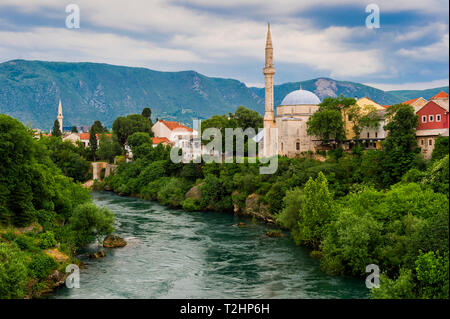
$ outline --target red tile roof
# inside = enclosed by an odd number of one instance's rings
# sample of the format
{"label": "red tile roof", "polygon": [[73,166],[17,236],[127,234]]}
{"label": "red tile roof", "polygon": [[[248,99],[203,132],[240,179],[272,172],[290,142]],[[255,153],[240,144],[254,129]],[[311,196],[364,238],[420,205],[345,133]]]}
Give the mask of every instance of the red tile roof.
{"label": "red tile roof", "polygon": [[419,99],[420,99],[420,97],[418,98],[413,99],[406,101],[402,102],[402,104],[406,104],[411,105]]}
{"label": "red tile roof", "polygon": [[89,140],[90,136],[90,134],[88,133],[81,133],[80,135],[80,139],[83,140]]}
{"label": "red tile roof", "polygon": [[388,108],[392,105],[382,105],[382,107],[387,108]]}
{"label": "red tile roof", "polygon": [[157,144],[164,143],[171,144],[170,140],[168,138],[164,137],[155,137],[151,138],[152,140],[152,144]]}
{"label": "red tile roof", "polygon": [[190,132],[194,131],[192,129],[185,126],[181,124],[179,123],[181,122],[172,121],[158,120],[161,122],[165,125],[166,125],[168,129],[172,131],[176,129],[181,130],[186,130]]}
{"label": "red tile roof", "polygon": [[[80,136],[80,140],[89,140],[90,136],[90,133],[81,133]],[[100,135],[97,132],[96,136],[98,140],[100,136]],[[112,134],[105,134],[106,136],[111,137],[112,137]]]}
{"label": "red tile roof", "polygon": [[449,94],[445,92],[442,91],[440,92],[431,98],[430,100],[437,99],[442,99],[449,98]]}

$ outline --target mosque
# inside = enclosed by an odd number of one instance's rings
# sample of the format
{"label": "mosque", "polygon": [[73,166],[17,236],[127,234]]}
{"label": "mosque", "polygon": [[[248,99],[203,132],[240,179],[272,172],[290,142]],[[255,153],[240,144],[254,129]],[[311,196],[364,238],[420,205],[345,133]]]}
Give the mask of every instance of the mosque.
{"label": "mosque", "polygon": [[260,156],[271,156],[277,154],[291,157],[295,157],[303,152],[314,151],[317,138],[307,135],[307,127],[306,123],[311,115],[319,109],[320,99],[313,93],[301,88],[286,95],[280,104],[276,108],[276,116],[274,110],[273,80],[275,73],[275,69],[273,63],[273,49],[269,23],[268,27],[265,51],[265,66],[262,71],[265,77],[265,103],[264,126],[262,141],[259,142],[259,148]]}

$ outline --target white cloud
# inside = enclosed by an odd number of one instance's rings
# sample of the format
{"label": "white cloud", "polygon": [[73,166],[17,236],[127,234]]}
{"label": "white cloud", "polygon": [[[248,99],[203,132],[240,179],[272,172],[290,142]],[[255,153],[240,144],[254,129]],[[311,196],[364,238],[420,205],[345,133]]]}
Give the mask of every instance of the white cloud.
{"label": "white cloud", "polygon": [[402,56],[407,57],[418,60],[449,61],[449,55],[448,53],[449,49],[449,34],[444,34],[439,41],[427,46],[415,47],[408,49],[403,48],[397,51],[397,55],[398,54]]}
{"label": "white cloud", "polygon": [[3,58],[8,59],[17,58],[17,52],[22,52],[20,58],[29,59],[54,60],[77,61],[103,62],[116,64],[140,66],[148,65],[155,61],[194,62],[198,62],[202,60],[192,52],[181,49],[175,49],[160,47],[155,44],[148,41],[135,40],[127,37],[109,33],[98,33],[81,30],[72,30],[60,28],[37,28],[30,31],[24,32],[14,32],[0,31],[0,49]]}
{"label": "white cloud", "polygon": [[[297,12],[313,8],[352,5],[362,6],[362,17],[366,15],[363,8],[368,4],[360,0],[285,0],[281,1],[241,0],[192,0],[188,2],[198,7],[192,9],[184,0],[134,0],[130,1],[116,0],[77,0],[81,13],[81,30],[68,30],[64,28],[66,3],[55,0],[0,0],[0,9],[6,6],[13,6],[24,12],[38,14],[41,18],[51,14],[53,19],[60,14],[61,18],[61,28],[35,28],[24,31],[0,31],[0,55],[3,60],[16,58],[54,60],[102,62],[167,70],[178,64],[179,69],[189,69],[192,63],[205,65],[210,64],[230,65],[240,61],[257,61],[263,66],[266,22],[251,20],[250,16],[260,15],[277,22],[271,26],[274,45],[275,63],[300,64],[321,72],[324,76],[341,77],[352,77],[376,75],[378,79],[385,77],[393,77],[397,67],[394,60],[386,59],[386,55],[394,55],[395,50],[388,52],[381,42],[380,46],[365,40],[370,38],[367,28],[334,27],[318,28],[308,20],[296,18]],[[449,6],[447,0],[377,0],[381,13],[411,11],[436,13]],[[397,55],[414,59],[448,61],[448,33],[441,41],[429,46],[399,49]],[[420,29],[412,29],[404,34],[398,34],[394,29],[383,31],[389,34],[389,41],[401,42],[415,40],[429,35],[446,33],[448,25],[436,23]],[[230,8],[244,11],[234,16],[223,16],[201,8]],[[361,39],[360,44],[354,39]]]}
{"label": "white cloud", "polygon": [[449,84],[449,79],[440,79],[442,80],[437,80],[426,82],[416,82],[397,84],[375,83],[365,83],[365,85],[371,86],[379,89],[387,91],[390,90],[420,90],[441,87],[450,85]]}

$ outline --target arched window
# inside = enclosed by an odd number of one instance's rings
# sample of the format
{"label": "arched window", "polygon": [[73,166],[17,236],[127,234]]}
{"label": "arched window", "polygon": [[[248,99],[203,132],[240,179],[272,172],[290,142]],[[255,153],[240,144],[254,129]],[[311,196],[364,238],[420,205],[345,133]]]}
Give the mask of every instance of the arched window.
{"label": "arched window", "polygon": [[296,149],[297,151],[300,150],[300,142],[296,142]]}

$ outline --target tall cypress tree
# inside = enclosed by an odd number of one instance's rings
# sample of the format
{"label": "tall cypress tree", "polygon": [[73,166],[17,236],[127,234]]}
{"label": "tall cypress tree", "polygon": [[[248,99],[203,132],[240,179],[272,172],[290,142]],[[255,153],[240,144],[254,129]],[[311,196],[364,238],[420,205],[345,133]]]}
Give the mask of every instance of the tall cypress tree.
{"label": "tall cypress tree", "polygon": [[60,121],[56,120],[55,119],[54,124],[52,131],[52,136],[55,136],[60,137],[62,135],[60,125],[59,127],[59,122]]}
{"label": "tall cypress tree", "polygon": [[98,147],[96,135],[97,132],[94,126],[94,125],[91,127],[89,139],[89,144],[91,151],[91,155],[95,163],[96,159],[96,154]]}

